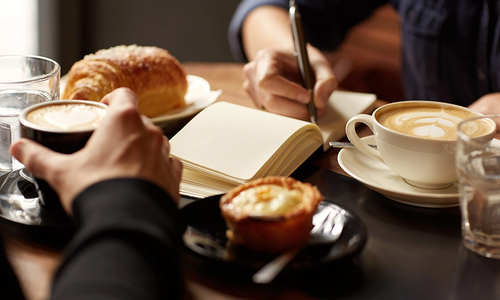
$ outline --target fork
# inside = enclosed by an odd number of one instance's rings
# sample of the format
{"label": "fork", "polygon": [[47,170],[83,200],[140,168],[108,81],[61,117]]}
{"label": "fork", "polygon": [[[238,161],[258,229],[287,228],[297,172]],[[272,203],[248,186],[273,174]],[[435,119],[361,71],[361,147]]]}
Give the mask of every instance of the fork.
{"label": "fork", "polygon": [[[331,243],[335,242],[340,236],[344,227],[345,219],[343,210],[335,210],[329,206],[325,206],[316,213],[313,217],[313,228],[311,229],[310,236],[309,245],[315,245]],[[265,284],[270,283],[282,270],[304,247],[297,247],[280,255],[268,263],[253,275],[252,279],[254,283]]]}

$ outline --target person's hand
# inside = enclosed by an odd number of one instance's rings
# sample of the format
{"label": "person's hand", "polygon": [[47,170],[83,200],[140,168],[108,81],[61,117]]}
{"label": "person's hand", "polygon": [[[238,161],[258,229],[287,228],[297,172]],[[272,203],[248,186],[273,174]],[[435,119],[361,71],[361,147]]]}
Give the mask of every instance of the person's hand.
{"label": "person's hand", "polygon": [[469,108],[483,114],[499,114],[500,112],[500,93],[491,93],[483,96],[473,103],[467,108]]}
{"label": "person's hand", "polygon": [[[288,52],[271,49],[259,50],[254,60],[245,65],[244,70],[246,77],[244,84],[245,89],[257,106],[271,112],[304,120],[309,120],[308,110],[305,105],[309,102],[309,93],[301,84],[301,79],[297,59],[292,52]],[[315,81],[314,90],[314,99],[319,117],[326,111],[326,106],[328,99],[332,92],[336,89],[338,84],[335,76],[328,61],[317,49],[310,47],[308,51],[312,70]]]}
{"label": "person's hand", "polygon": [[[500,114],[500,93],[491,93],[483,96],[469,106],[468,108],[483,114],[485,115],[492,114]],[[497,122],[497,131],[499,131],[500,133],[500,123]]]}
{"label": "person's hand", "polygon": [[137,97],[130,89],[120,88],[107,95],[101,102],[109,105],[107,115],[101,124],[95,131],[84,148],[70,155],[56,153],[28,139],[21,139],[11,147],[11,153],[36,177],[46,180],[57,193],[66,212],[70,215],[73,199],[86,188],[93,184],[103,180],[121,177],[140,178],[151,181],[162,188],[177,202],[180,198],[179,187],[182,170],[182,165],[179,160],[169,157],[170,147],[168,140],[160,129],[147,118],[140,115],[137,110]]}

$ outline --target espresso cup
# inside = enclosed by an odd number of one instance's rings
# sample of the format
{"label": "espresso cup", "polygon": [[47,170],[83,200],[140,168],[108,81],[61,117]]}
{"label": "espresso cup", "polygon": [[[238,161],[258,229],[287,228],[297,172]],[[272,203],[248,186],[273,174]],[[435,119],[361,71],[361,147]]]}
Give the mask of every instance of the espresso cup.
{"label": "espresso cup", "polygon": [[[452,104],[423,100],[419,101],[406,101],[396,102],[381,106],[370,115],[363,114],[352,117],[346,125],[346,135],[356,148],[369,156],[382,162],[405,180],[409,184],[418,188],[433,189],[447,188],[457,181],[455,162],[455,153],[458,123],[472,117],[480,116],[481,114],[464,107]],[[495,123],[482,120],[474,123],[469,130],[476,138],[484,140],[492,140],[496,131]],[[366,124],[374,134],[377,150],[373,149],[362,142],[356,131],[356,125],[360,123]]]}
{"label": "espresso cup", "polygon": [[[94,131],[99,125],[107,113],[107,105],[98,102],[79,100],[61,100],[37,104],[24,109],[19,116],[21,137],[30,139],[54,151],[66,154],[71,154],[83,148]],[[48,184],[43,180],[35,178],[39,189],[42,194],[41,201],[42,205],[47,209],[56,210],[63,210],[60,205],[58,196]]]}

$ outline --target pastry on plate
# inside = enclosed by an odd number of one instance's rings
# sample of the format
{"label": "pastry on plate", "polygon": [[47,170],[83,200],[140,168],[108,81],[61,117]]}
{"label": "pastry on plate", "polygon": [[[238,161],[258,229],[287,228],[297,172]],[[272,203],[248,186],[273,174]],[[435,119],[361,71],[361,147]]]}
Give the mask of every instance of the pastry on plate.
{"label": "pastry on plate", "polygon": [[290,177],[273,176],[255,180],[234,188],[221,197],[220,202],[221,213],[226,222],[227,228],[226,236],[233,243],[245,246],[253,250],[276,253],[282,252],[292,248],[302,246],[308,243],[310,231],[312,227],[312,218],[316,211],[318,204],[324,199],[318,189],[310,184],[301,182]]}
{"label": "pastry on plate", "polygon": [[150,47],[133,45],[127,46],[122,45],[98,51],[94,54],[90,54],[74,64],[67,75],[67,82],[61,98],[65,100],[85,100],[100,101],[107,94],[119,87],[128,87],[136,93],[139,99],[138,108],[141,113],[149,117],[153,117],[165,114],[175,109],[187,106],[184,99],[188,86],[185,70],[175,57],[170,54],[167,50],[156,47]]}

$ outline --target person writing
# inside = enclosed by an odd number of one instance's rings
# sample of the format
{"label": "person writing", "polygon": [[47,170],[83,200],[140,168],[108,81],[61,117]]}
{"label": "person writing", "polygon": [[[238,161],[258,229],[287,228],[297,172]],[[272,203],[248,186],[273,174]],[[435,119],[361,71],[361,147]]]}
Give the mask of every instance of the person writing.
{"label": "person writing", "polygon": [[[401,21],[402,43],[402,78],[406,99],[431,100],[453,103],[468,107],[482,113],[500,113],[500,48],[497,43],[500,32],[500,1],[442,0],[429,1],[417,0],[372,0],[368,1],[332,0],[319,1],[297,0],[307,38],[309,43],[307,47],[312,70],[315,76],[314,97],[319,117],[324,111],[329,95],[339,86],[330,63],[324,55],[324,51],[333,51],[341,44],[349,29],[365,19],[380,6],[391,3],[398,12]],[[248,61],[244,68],[246,76],[244,87],[257,106],[272,112],[306,120],[308,116],[305,105],[309,100],[307,92],[301,85],[297,61],[293,53],[293,44],[288,14],[288,0],[242,0],[234,15],[229,30],[229,42],[236,61]]]}
{"label": "person writing", "polygon": [[[137,111],[137,97],[130,89],[120,88],[107,95],[102,101],[109,105],[107,116],[95,131],[83,149],[70,155],[56,153],[30,140],[21,139],[11,147],[11,152],[35,176],[46,180],[57,192],[64,210],[73,218],[77,226],[76,233],[64,250],[63,261],[54,278],[50,299],[180,299],[182,292],[182,280],[177,254],[182,228],[176,205],[180,198],[179,187],[182,170],[181,162],[169,156],[170,148],[168,140],[160,129]],[[1,290],[10,294],[5,299],[22,299],[22,293],[12,285]],[[12,273],[5,267],[6,261],[3,255],[3,261],[0,265],[3,278]]]}

